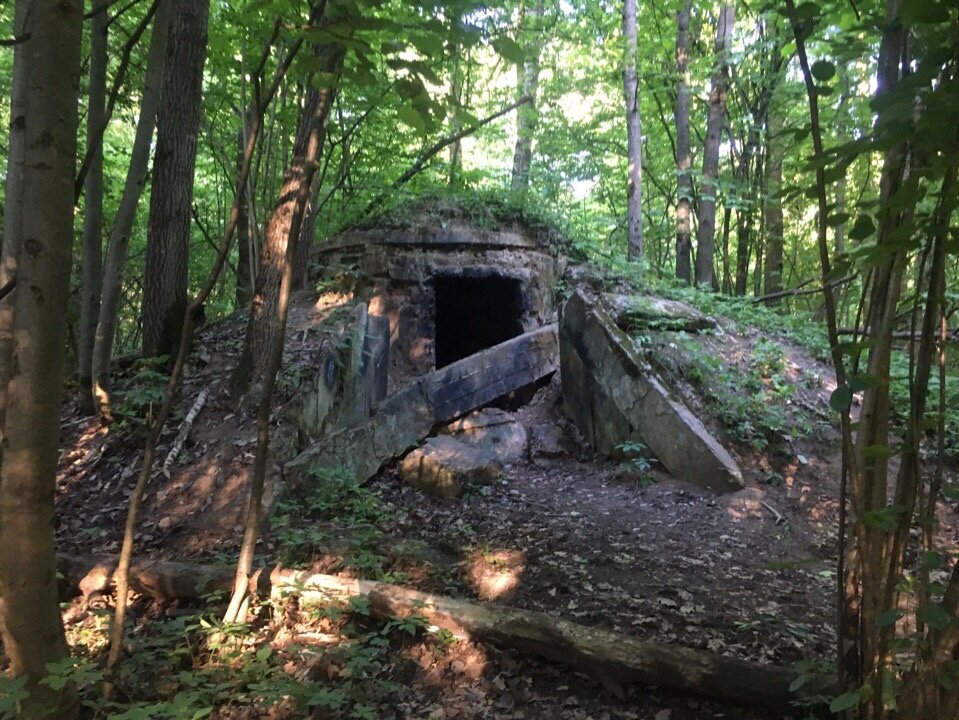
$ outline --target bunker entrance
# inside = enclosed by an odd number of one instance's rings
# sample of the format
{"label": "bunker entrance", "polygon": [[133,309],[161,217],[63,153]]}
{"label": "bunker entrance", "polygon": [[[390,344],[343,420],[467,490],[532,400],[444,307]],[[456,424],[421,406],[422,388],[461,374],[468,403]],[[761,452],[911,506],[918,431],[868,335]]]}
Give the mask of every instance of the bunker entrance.
{"label": "bunker entrance", "polygon": [[440,276],[434,277],[435,308],[435,365],[437,369],[522,334],[522,294],[519,280],[492,275],[483,277]]}

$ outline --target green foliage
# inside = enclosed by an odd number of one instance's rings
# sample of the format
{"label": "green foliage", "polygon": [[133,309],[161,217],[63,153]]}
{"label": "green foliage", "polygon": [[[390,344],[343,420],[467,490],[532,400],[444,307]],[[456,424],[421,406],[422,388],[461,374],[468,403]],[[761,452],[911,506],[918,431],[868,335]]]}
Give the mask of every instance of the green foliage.
{"label": "green foliage", "polygon": [[281,503],[273,517],[273,529],[279,543],[281,561],[288,565],[309,563],[315,555],[339,549],[345,538],[348,544],[346,561],[359,571],[379,579],[389,578],[385,571],[386,558],[379,550],[382,524],[391,517],[391,511],[367,488],[360,484],[352,474],[343,470],[316,469],[310,473],[308,482],[298,495]]}
{"label": "green foliage", "polygon": [[627,441],[617,446],[616,450],[622,453],[629,468],[635,472],[638,478],[638,482],[641,487],[648,487],[656,482],[655,478],[650,474],[652,467],[652,462],[648,448],[643,442]]}
{"label": "green foliage", "polygon": [[806,413],[789,402],[796,391],[796,383],[789,377],[785,353],[777,343],[763,338],[756,341],[751,350],[750,360],[745,367],[726,362],[706,344],[684,334],[678,334],[676,343],[683,351],[683,372],[703,393],[718,421],[735,441],[749,445],[757,450],[763,450],[784,438],[808,435],[812,430],[810,419]]}
{"label": "green foliage", "polygon": [[165,395],[169,377],[164,368],[168,360],[165,355],[157,358],[147,358],[139,360],[130,374],[118,378],[114,392],[115,402],[114,416],[121,424],[135,426],[145,426],[162,403]]}

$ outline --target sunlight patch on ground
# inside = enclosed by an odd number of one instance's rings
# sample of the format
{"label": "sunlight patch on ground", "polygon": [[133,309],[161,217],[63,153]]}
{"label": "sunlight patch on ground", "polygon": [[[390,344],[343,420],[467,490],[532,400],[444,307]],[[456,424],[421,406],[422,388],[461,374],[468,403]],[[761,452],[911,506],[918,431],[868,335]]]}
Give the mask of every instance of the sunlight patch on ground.
{"label": "sunlight patch on ground", "polygon": [[499,549],[474,551],[467,559],[467,573],[470,583],[480,598],[484,600],[507,600],[513,597],[519,588],[522,576],[526,567],[526,554],[520,550]]}

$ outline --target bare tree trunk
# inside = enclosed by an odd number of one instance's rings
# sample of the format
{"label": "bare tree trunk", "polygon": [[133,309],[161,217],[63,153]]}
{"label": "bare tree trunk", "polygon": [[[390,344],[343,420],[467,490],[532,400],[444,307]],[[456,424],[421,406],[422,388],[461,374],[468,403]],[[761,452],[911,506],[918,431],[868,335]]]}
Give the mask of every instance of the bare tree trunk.
{"label": "bare tree trunk", "polygon": [[90,39],[89,97],[87,119],[87,146],[90,153],[89,169],[84,181],[84,208],[81,301],[78,341],[78,376],[82,411],[90,415],[94,412],[92,389],[92,356],[100,301],[102,276],[103,212],[103,154],[100,136],[105,116],[106,82],[108,43],[108,17],[105,10],[108,0],[94,0]]}
{"label": "bare tree trunk", "polygon": [[[782,131],[782,123],[779,111],[774,108],[771,113],[768,128],[766,153],[767,157],[765,203],[764,208],[765,242],[764,295],[774,294],[783,290],[782,278],[784,243],[784,219],[782,201],[779,193],[782,181],[784,150]],[[780,302],[780,298],[771,298],[766,304],[776,305]]]}
{"label": "bare tree trunk", "polygon": [[521,22],[521,32],[532,36],[524,45],[525,61],[517,67],[518,98],[527,97],[531,98],[530,102],[517,110],[517,138],[514,151],[510,190],[524,203],[529,187],[529,177],[532,161],[532,148],[538,125],[539,116],[536,101],[538,92],[540,72],[540,58],[543,42],[541,25],[544,12],[544,0],[535,0],[531,7],[524,7],[524,16]]}
{"label": "bare tree trunk", "polygon": [[160,99],[172,0],[159,0],[155,13],[138,120],[124,187],[109,239],[102,279],[102,291],[92,357],[93,399],[98,413],[106,420],[111,420],[110,380],[111,364],[117,327],[124,269],[138,204],[145,185],[148,171],[151,146]]}
{"label": "bare tree trunk", "polygon": [[[463,47],[457,42],[451,49],[452,61],[448,98],[448,118],[451,130],[454,134],[460,130],[461,126],[460,112],[463,105],[463,72],[462,68],[463,56]],[[455,142],[449,149],[449,166],[448,185],[454,187],[459,184],[462,167],[462,142]],[[458,28],[462,22],[462,14],[453,9],[454,14],[451,19],[451,25]]]}
{"label": "bare tree trunk", "polygon": [[721,8],[717,24],[714,49],[714,67],[709,104],[703,162],[703,177],[700,191],[696,267],[696,284],[712,286],[714,278],[715,225],[718,184],[719,151],[725,114],[728,77],[728,55],[735,18],[735,4],[729,3]]}
{"label": "bare tree trunk", "polygon": [[311,253],[314,246],[319,200],[318,195],[320,187],[318,173],[314,177],[302,220],[300,233],[296,245],[296,251],[292,263],[292,290],[296,291],[305,287],[308,279]]}
{"label": "bare tree trunk", "polygon": [[[0,479],[0,593],[3,598],[3,643],[13,676],[27,676],[30,695],[21,708],[21,717],[72,717],[76,710],[73,689],[57,690],[37,682],[47,674],[46,666],[68,655],[58,602],[53,530],[55,480],[59,449],[59,418],[64,362],[73,231],[74,183],[76,167],[77,86],[80,58],[82,7],[80,0],[20,0],[15,15],[27,18],[28,38],[14,74],[25,74],[23,160],[19,197],[8,199],[21,204],[23,248],[16,260],[20,288],[15,294],[12,325],[15,361],[8,371],[3,439],[4,451]],[[27,16],[21,15],[21,5],[28,5]]]}
{"label": "bare tree trunk", "polygon": [[[308,156],[315,134],[319,133],[321,149],[325,138],[326,124],[336,91],[335,87],[311,87],[302,113],[291,164],[285,175],[277,203],[267,225],[246,334],[244,348],[233,377],[234,392],[241,393],[251,390],[253,397],[258,398],[265,381],[273,339],[279,330],[277,305],[288,257],[295,257],[295,248],[287,248],[292,243],[295,247],[303,217],[296,217],[298,198],[302,191],[308,195],[315,170],[316,159]],[[328,45],[323,48],[321,65],[324,72],[339,77],[345,50],[340,46]],[[289,232],[295,219],[298,234]]]}
{"label": "bare tree trunk", "polygon": [[745,296],[748,282],[749,261],[751,253],[751,243],[753,226],[754,196],[752,189],[754,166],[753,159],[759,143],[759,131],[758,124],[754,122],[749,129],[748,138],[743,148],[738,176],[738,181],[741,191],[748,193],[747,203],[739,202],[740,208],[737,212],[737,240],[735,293],[739,296]]}
{"label": "bare tree trunk", "polygon": [[[0,262],[0,283],[4,288],[17,281],[17,263],[22,242],[22,230],[23,208],[21,195],[25,146],[26,106],[26,43],[18,43],[14,49],[14,69],[12,81],[6,181],[4,201],[2,255]],[[2,461],[7,389],[11,370],[14,345],[13,330],[15,293],[10,292],[0,302],[0,465]],[[28,0],[18,0],[15,7],[14,30],[16,37],[25,36],[30,4]]]}
{"label": "bare tree trunk", "polygon": [[[262,350],[266,357],[257,381],[257,444],[244,535],[239,555],[233,594],[224,622],[238,622],[244,619],[255,549],[262,513],[262,498],[269,455],[270,417],[276,377],[282,363],[289,304],[293,275],[293,262],[301,236],[303,219],[313,188],[313,180],[326,137],[326,126],[336,87],[311,87],[292,161],[267,233],[265,249],[270,245],[274,251],[283,250],[282,256],[270,258],[269,266],[265,255],[248,326],[246,350],[250,348],[252,338],[267,343]],[[338,77],[346,50],[341,45],[326,45],[320,53],[325,71]],[[264,286],[259,282],[265,275],[270,281],[279,280],[269,299],[264,298]],[[286,232],[286,238],[281,242],[277,235]],[[262,333],[254,333],[258,324]]]}
{"label": "bare tree trunk", "polygon": [[206,54],[209,0],[174,0],[163,89],[163,99],[157,122],[157,145],[154,161],[144,283],[143,315],[143,352],[148,357],[174,354],[177,348],[187,301],[188,266],[193,186],[201,108],[203,70]]}
{"label": "bare tree trunk", "polygon": [[691,240],[692,234],[692,209],[693,189],[691,175],[690,111],[691,105],[688,64],[689,58],[689,28],[692,0],[685,0],[677,16],[676,66],[678,75],[675,110],[676,139],[677,188],[676,227],[676,277],[689,283],[692,278]]}
{"label": "bare tree trunk", "polygon": [[643,258],[642,178],[642,137],[640,107],[638,90],[637,51],[638,24],[637,13],[637,0],[624,0],[623,23],[623,33],[625,41],[624,88],[626,107],[627,149],[627,255],[630,260],[641,262]]}
{"label": "bare tree trunk", "polygon": [[[251,244],[254,240],[255,231],[254,220],[251,216],[249,186],[247,182],[241,187],[237,188],[240,198],[237,205],[240,213],[236,229],[238,255],[235,294],[235,308],[240,308],[248,304],[252,296],[252,287],[254,279],[251,256]],[[250,122],[249,114],[244,113],[241,119],[242,124],[237,136],[237,171],[242,166],[245,146]]]}

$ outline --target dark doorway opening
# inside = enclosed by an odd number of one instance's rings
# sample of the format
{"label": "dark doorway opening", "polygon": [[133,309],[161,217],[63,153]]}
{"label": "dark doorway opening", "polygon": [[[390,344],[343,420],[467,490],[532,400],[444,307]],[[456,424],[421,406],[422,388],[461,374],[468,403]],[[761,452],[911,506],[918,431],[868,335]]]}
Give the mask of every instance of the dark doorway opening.
{"label": "dark doorway opening", "polygon": [[522,296],[520,282],[515,279],[492,275],[482,277],[438,276],[434,278],[435,306],[435,360],[437,369],[522,334]]}

